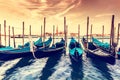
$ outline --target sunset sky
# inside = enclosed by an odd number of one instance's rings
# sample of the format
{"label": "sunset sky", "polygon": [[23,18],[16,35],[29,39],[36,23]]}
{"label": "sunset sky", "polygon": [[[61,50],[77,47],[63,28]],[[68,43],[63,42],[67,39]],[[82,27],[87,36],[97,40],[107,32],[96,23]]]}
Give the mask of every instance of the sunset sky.
{"label": "sunset sky", "polygon": [[46,32],[52,32],[53,25],[58,26],[59,31],[63,31],[63,22],[64,16],[66,16],[68,28],[69,33],[72,32],[77,32],[77,27],[79,23],[81,27],[81,34],[86,34],[86,26],[87,16],[91,17],[90,18],[90,25],[93,24],[93,33],[101,33],[102,29],[102,25],[105,25],[105,33],[109,33],[110,32],[111,20],[111,15],[114,14],[115,16],[115,25],[117,28],[117,25],[120,21],[120,0],[0,0],[0,23],[2,26],[3,29],[3,23],[5,19],[7,22],[7,28],[9,25],[15,27],[15,33],[17,33],[21,34],[22,32],[22,23],[24,20],[25,24],[25,33],[27,34],[29,29],[29,25],[32,25],[32,34],[40,34],[41,25],[43,25],[43,18],[46,17]]}

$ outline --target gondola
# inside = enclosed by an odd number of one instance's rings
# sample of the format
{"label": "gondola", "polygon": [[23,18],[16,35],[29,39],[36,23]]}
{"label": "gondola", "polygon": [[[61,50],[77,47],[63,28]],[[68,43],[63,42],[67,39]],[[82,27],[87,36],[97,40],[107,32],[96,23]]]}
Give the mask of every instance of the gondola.
{"label": "gondola", "polygon": [[95,46],[100,48],[106,51],[110,51],[111,47],[110,49],[110,44],[106,42],[102,42],[100,41],[96,38],[92,37],[92,41]]}
{"label": "gondola", "polygon": [[12,50],[15,48],[8,46],[0,48],[0,51]]}
{"label": "gondola", "polygon": [[79,61],[81,59],[83,52],[83,50],[80,43],[78,42],[72,37],[69,45],[69,52],[70,58],[74,60],[75,61]]}
{"label": "gondola", "polygon": [[[10,46],[2,46],[1,48],[0,46],[0,51],[11,50],[16,49]],[[39,38],[38,40],[34,42],[34,45],[39,45],[41,43],[42,45],[42,38]],[[24,45],[24,47],[26,47],[30,46],[29,42],[26,42]],[[18,48],[23,48],[23,46],[22,45],[18,45]],[[49,40],[51,40],[50,37]]]}
{"label": "gondola", "polygon": [[115,58],[114,53],[115,55],[114,51],[110,51],[110,52],[103,50],[98,47],[95,46],[93,42],[87,42],[87,40],[83,37],[82,39],[82,43],[84,47],[84,51],[87,53],[87,57],[92,57],[90,58],[102,60],[110,64],[115,64],[116,60],[115,62]]}
{"label": "gondola", "polygon": [[[101,48],[103,50],[107,51],[107,52],[111,51],[112,48],[110,48],[110,44],[106,42],[102,42],[100,41],[96,38],[92,37],[92,41],[95,46]],[[116,49],[116,56],[117,54],[116,58],[120,58],[120,49],[119,47],[117,51]]]}
{"label": "gondola", "polygon": [[62,39],[61,41],[57,43],[53,46],[49,48],[38,47],[40,48],[37,47],[31,51],[30,47],[21,48],[23,49],[21,51],[21,49],[6,51],[1,51],[0,54],[0,61],[6,61],[13,60],[19,58],[25,57],[36,58],[41,58],[45,57],[54,56],[56,54],[58,54],[63,53],[61,52],[65,50],[65,41]]}
{"label": "gondola", "polygon": [[[49,47],[52,41],[52,40],[51,36],[47,41],[43,42],[42,43],[42,38],[40,38],[36,41],[34,43],[35,46],[38,47],[43,47],[43,43],[45,48]],[[15,48],[8,46],[0,48],[0,51],[8,51],[6,50],[10,51],[8,50],[14,50]],[[24,45],[24,47],[22,45],[18,45],[18,48],[16,49],[20,49],[23,50],[21,49],[25,47],[29,47],[30,45],[29,41],[28,43],[27,41]]]}
{"label": "gondola", "polygon": [[[42,43],[42,38],[41,37],[36,41],[34,43],[35,46],[41,43]],[[24,47],[26,47],[30,45],[29,41],[28,43],[27,41],[24,45]],[[18,48],[23,48],[23,45],[18,45]],[[47,39],[50,40],[51,40],[51,38]]]}

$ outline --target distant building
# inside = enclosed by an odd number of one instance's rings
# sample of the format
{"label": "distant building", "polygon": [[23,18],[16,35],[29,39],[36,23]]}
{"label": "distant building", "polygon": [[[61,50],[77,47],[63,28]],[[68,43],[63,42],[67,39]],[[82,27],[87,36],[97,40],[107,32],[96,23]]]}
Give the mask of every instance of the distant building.
{"label": "distant building", "polygon": [[78,33],[70,33],[70,36],[74,36],[74,37],[78,36]]}
{"label": "distant building", "polygon": [[46,32],[45,35],[48,36],[52,36],[52,33]]}
{"label": "distant building", "polygon": [[64,32],[58,32],[58,36],[64,36]]}

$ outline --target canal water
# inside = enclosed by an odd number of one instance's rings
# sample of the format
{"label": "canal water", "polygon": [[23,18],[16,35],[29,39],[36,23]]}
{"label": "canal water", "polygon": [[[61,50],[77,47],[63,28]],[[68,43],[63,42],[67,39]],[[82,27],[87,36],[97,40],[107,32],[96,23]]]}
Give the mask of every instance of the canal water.
{"label": "canal water", "polygon": [[[49,57],[45,58],[38,59],[22,58],[17,59],[10,61],[4,62],[0,62],[0,80],[120,80],[120,60],[118,59],[116,59],[116,63],[115,65],[111,65],[99,60],[92,60],[92,58],[87,58],[85,52],[82,57],[82,60],[78,62],[73,62],[69,57],[68,53],[69,53],[67,48],[67,55],[61,54],[63,55]],[[69,45],[69,41],[68,39],[68,43]],[[20,41],[18,40],[17,40],[18,42]],[[56,41],[58,41],[57,39]]]}

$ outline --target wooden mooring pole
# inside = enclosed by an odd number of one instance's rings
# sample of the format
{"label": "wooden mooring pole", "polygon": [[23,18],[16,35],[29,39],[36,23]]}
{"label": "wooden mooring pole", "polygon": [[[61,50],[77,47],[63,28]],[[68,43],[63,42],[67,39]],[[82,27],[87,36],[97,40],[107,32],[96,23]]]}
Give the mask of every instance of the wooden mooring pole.
{"label": "wooden mooring pole", "polygon": [[114,15],[112,15],[111,27],[110,40],[110,45],[111,43],[110,48],[113,46],[114,42]]}
{"label": "wooden mooring pole", "polygon": [[104,24],[102,27],[102,42],[104,42]]}
{"label": "wooden mooring pole", "polygon": [[64,33],[65,45],[65,56],[67,53],[66,54],[67,43],[67,28],[66,21],[66,17],[64,17]]}
{"label": "wooden mooring pole", "polygon": [[31,24],[29,27],[29,34],[31,37]]}
{"label": "wooden mooring pole", "polygon": [[78,26],[78,42],[80,42],[80,23]]}
{"label": "wooden mooring pole", "polygon": [[65,31],[66,35],[66,48],[67,46],[67,41],[68,35],[67,37],[68,31],[68,25],[66,25],[66,31],[65,29],[66,33]]}
{"label": "wooden mooring pole", "polygon": [[88,39],[89,27],[89,15],[87,18],[87,31],[86,35],[87,39],[87,44],[86,48],[88,48]]}
{"label": "wooden mooring pole", "polygon": [[110,49],[115,51],[111,54],[114,56],[116,56],[116,51],[117,43],[115,41],[115,33],[114,24],[114,20],[115,16],[113,15],[112,15],[111,28],[110,43]]}
{"label": "wooden mooring pole", "polygon": [[1,23],[0,26],[0,46],[2,45],[1,41],[2,43],[1,38]]}
{"label": "wooden mooring pole", "polygon": [[55,33],[54,35],[55,31],[55,26],[53,24],[53,45],[54,43]]}
{"label": "wooden mooring pole", "polygon": [[4,20],[4,35],[5,45],[6,47],[6,20]]}
{"label": "wooden mooring pole", "polygon": [[87,42],[88,42],[88,38],[89,28],[89,17],[87,17],[87,33],[86,34],[87,38]]}
{"label": "wooden mooring pole", "polygon": [[46,36],[45,32],[46,24],[46,17],[44,17],[44,34],[43,43],[45,40]]}
{"label": "wooden mooring pole", "polygon": [[24,46],[24,21],[23,23],[23,28],[22,32],[23,30],[22,36],[23,48]]}
{"label": "wooden mooring pole", "polygon": [[11,39],[10,34],[10,25],[8,31],[9,32],[8,37],[9,47],[10,45],[10,37]]}
{"label": "wooden mooring pole", "polygon": [[41,26],[41,39],[42,37],[42,24]]}
{"label": "wooden mooring pole", "polygon": [[67,37],[66,34],[66,26],[67,28],[66,21],[66,17],[64,17],[64,35],[65,43],[65,47],[67,47],[67,43],[66,38]]}
{"label": "wooden mooring pole", "polygon": [[16,47],[15,40],[14,31],[14,27],[12,27],[13,37],[13,43],[15,49]]}

